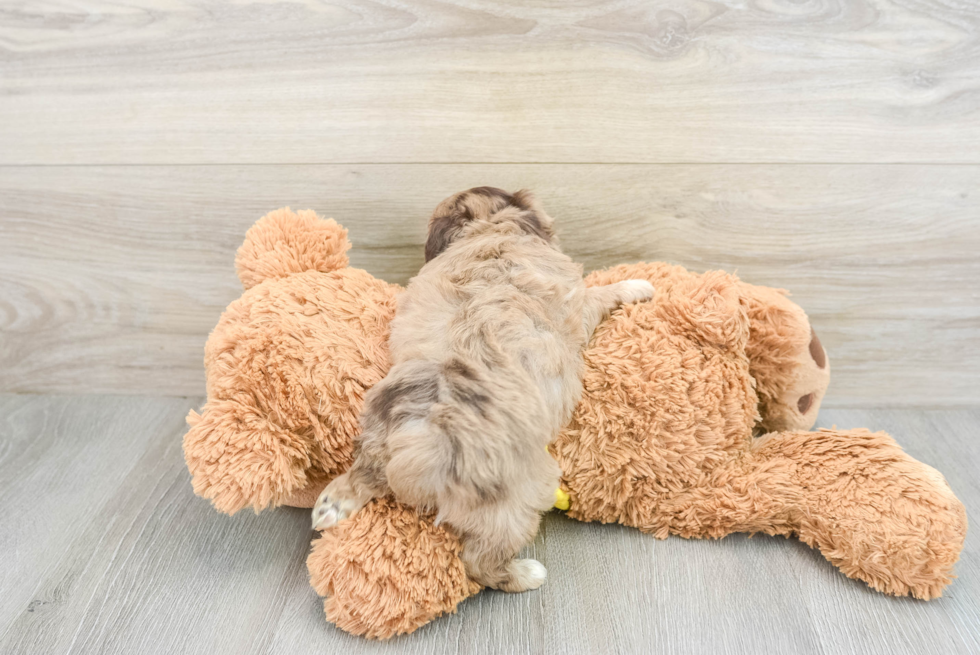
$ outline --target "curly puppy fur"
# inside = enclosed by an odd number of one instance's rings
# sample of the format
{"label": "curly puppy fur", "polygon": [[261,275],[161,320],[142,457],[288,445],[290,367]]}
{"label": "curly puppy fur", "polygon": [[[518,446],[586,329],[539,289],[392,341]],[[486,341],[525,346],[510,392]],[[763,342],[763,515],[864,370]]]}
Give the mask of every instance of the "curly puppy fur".
{"label": "curly puppy fur", "polygon": [[314,526],[321,529],[353,514],[372,498],[391,494],[400,502],[437,511],[437,521],[451,525],[463,543],[462,559],[469,577],[481,584],[513,593],[535,588],[545,581],[545,567],[533,560],[515,560],[516,553],[534,538],[542,513],[551,507],[561,472],[546,448],[570,418],[582,394],[583,350],[599,322],[619,304],[650,299],[655,291],[648,281],[630,280],[587,290],[580,267],[559,251],[552,221],[529,192],[510,193],[482,186],[453,196],[439,204],[429,224],[425,265],[399,298],[390,340],[392,370],[367,396],[361,418],[362,431],[351,470],[327,486],[313,511]]}

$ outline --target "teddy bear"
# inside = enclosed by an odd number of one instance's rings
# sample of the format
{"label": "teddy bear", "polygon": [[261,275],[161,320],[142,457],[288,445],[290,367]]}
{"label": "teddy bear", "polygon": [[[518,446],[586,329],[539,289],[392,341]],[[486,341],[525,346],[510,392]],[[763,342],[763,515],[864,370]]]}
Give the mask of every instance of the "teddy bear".
{"label": "teddy bear", "polygon": [[[889,435],[863,429],[810,431],[829,383],[830,362],[804,311],[781,290],[752,285],[720,270],[699,274],[666,263],[637,263],[594,272],[585,279],[589,286],[642,277],[657,287],[654,301],[621,307],[599,326],[585,352],[584,393],[571,421],[548,448],[563,472],[555,504],[575,520],[622,523],[658,537],[717,538],[736,532],[794,536],[819,551],[845,574],[885,593],[934,599],[951,581],[968,525],[964,508],[938,471],[908,456]],[[191,411],[183,446],[194,490],[224,513],[281,506],[311,507],[324,485],[351,465],[365,391],[384,377],[388,367],[387,337],[400,289],[349,265],[347,231],[334,221],[285,208],[266,214],[248,232],[234,262],[245,292],[225,310],[204,348],[208,398],[200,413]],[[464,572],[459,538],[426,513],[384,497],[319,535],[307,560],[312,586],[324,599],[325,618],[350,633],[382,639],[416,630],[481,590]]]}

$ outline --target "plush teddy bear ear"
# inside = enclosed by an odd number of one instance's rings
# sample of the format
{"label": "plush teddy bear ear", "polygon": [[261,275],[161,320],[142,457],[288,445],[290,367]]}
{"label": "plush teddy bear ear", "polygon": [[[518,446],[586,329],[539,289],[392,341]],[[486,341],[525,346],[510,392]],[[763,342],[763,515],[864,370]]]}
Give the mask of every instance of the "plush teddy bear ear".
{"label": "plush teddy bear ear", "polygon": [[246,233],[245,241],[239,249],[235,261],[237,273],[246,290],[268,279],[278,279],[291,274],[313,270],[328,272],[347,267],[349,263],[346,253],[351,247],[346,230],[332,219],[322,220],[311,210],[293,212],[288,207],[273,211],[259,219]]}

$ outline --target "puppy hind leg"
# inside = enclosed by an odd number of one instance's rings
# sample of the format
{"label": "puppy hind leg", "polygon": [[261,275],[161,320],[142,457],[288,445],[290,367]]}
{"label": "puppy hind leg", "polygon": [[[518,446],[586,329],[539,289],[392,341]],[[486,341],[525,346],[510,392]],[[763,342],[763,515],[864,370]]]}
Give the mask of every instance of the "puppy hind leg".
{"label": "puppy hind leg", "polygon": [[463,549],[461,556],[468,576],[482,585],[511,593],[517,593],[538,588],[545,582],[547,571],[541,563],[533,559],[515,559],[517,554],[523,546],[532,541],[540,520],[540,515],[534,512],[521,516],[512,515],[504,517],[503,512],[492,512],[485,522],[479,523],[480,517],[471,517],[469,529],[463,532]]}

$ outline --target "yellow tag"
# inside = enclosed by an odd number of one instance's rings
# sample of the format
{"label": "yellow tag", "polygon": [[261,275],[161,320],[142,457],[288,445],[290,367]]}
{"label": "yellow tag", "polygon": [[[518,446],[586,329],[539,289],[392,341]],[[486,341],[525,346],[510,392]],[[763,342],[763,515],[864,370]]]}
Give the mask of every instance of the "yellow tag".
{"label": "yellow tag", "polygon": [[[570,507],[570,496],[559,487],[554,494],[555,498],[554,507],[560,510],[567,511]],[[545,450],[550,454],[549,446],[546,444]]]}
{"label": "yellow tag", "polygon": [[560,488],[555,490],[555,500],[554,507],[560,510],[568,510],[570,507],[570,496]]}

